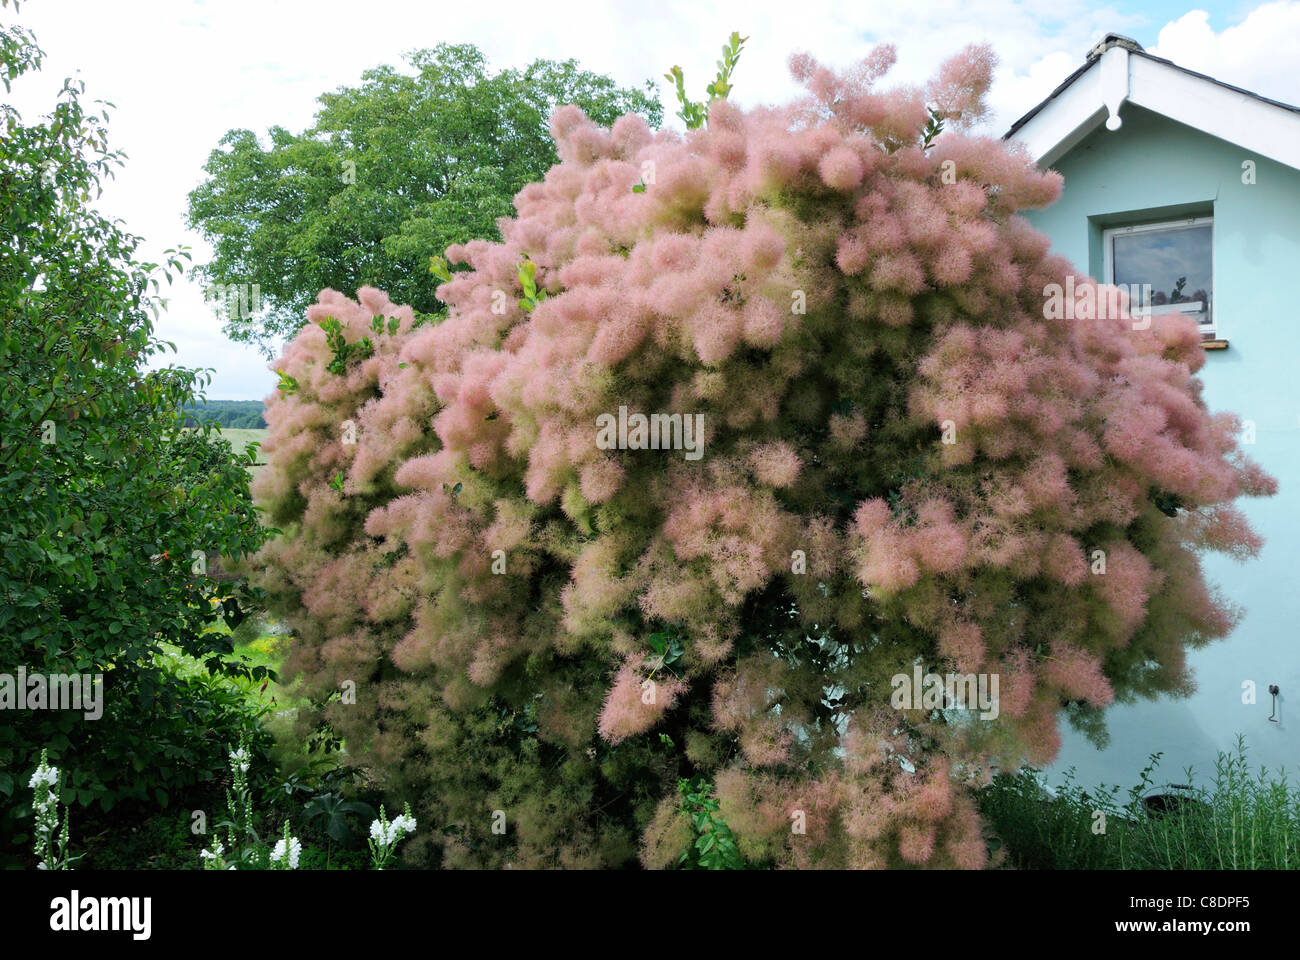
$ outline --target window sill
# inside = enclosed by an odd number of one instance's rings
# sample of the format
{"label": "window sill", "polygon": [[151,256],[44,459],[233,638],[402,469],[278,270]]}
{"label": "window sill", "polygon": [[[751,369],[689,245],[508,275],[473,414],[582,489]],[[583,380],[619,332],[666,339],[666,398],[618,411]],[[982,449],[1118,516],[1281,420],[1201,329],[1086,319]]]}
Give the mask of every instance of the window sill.
{"label": "window sill", "polygon": [[1201,341],[1201,347],[1206,350],[1223,350],[1227,349],[1229,345],[1229,341],[1225,339],[1207,339]]}

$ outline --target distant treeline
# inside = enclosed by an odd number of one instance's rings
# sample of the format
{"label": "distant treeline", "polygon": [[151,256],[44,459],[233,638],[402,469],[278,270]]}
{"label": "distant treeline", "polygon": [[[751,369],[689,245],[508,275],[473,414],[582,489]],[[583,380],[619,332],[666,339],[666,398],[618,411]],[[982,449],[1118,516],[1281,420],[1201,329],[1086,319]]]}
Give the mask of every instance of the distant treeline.
{"label": "distant treeline", "polygon": [[250,400],[209,400],[200,405],[184,408],[182,412],[185,417],[185,426],[195,426],[199,421],[214,420],[223,427],[253,429],[265,429],[266,425],[263,415],[264,404],[260,401]]}

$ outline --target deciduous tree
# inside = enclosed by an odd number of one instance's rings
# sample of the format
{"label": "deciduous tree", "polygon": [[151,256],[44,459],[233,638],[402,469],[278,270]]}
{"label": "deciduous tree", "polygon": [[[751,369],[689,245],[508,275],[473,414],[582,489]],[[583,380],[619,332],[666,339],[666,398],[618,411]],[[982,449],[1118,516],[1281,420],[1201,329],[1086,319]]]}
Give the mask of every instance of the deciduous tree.
{"label": "deciduous tree", "polygon": [[364,72],[361,84],[322,95],[314,125],[299,134],[274,126],[265,147],[252,130],[229,130],[204,167],[209,177],[190,195],[189,222],[211,242],[216,256],[200,270],[212,288],[258,284],[262,311],[232,310],[226,318],[226,332],[235,340],[257,343],[268,350],[300,327],[304,311],[323,287],[351,290],[373,284],[420,311],[438,310],[428,256],[454,243],[496,235],[496,220],[511,213],[510,199],[523,185],[540,177],[556,160],[546,121],[557,106],[575,103],[599,122],[610,123],[626,112],[637,112],[657,127],[663,114],[651,83],[643,90],[619,87],[611,79],[581,69],[575,61],[536,61],[521,70],[491,71],[483,54],[474,45],[444,45],[410,54],[414,75],[384,65]]}

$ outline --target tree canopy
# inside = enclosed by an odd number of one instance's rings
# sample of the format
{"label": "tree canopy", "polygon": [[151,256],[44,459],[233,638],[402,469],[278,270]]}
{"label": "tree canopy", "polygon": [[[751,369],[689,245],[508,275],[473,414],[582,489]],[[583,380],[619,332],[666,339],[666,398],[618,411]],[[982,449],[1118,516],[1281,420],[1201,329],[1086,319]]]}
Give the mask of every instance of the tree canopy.
{"label": "tree canopy", "polygon": [[377,285],[419,311],[435,311],[437,278],[429,272],[429,259],[453,243],[497,235],[496,220],[510,213],[513,195],[557,161],[546,123],[555,107],[573,103],[606,125],[627,112],[639,113],[654,127],[662,121],[662,109],[651,81],[642,90],[618,87],[610,78],[582,70],[576,61],[537,60],[522,70],[491,71],[483,54],[474,45],[442,45],[408,55],[414,75],[385,65],[363,72],[361,84],[322,95],[314,125],[298,134],[277,126],[270,129],[266,146],[248,129],[229,130],[204,166],[209,177],[189,195],[189,223],[213,245],[215,257],[199,269],[208,283],[225,287],[259,286],[263,311],[231,310],[225,331],[234,339],[269,346],[299,329],[305,309],[323,288],[354,290],[363,285]]}
{"label": "tree canopy", "polygon": [[206,400],[187,407],[182,411],[187,426],[192,426],[210,419],[222,427],[249,429],[264,429],[266,425],[263,416],[263,403],[258,401]]}

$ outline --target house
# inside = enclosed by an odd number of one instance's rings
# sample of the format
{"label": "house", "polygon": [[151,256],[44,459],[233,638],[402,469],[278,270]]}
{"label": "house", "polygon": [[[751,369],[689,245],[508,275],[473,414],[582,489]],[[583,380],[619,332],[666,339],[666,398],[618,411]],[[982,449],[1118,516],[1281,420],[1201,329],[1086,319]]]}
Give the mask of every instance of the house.
{"label": "house", "polygon": [[1217,752],[1234,748],[1237,734],[1245,734],[1252,766],[1284,767],[1294,776],[1300,763],[1300,377],[1289,334],[1300,329],[1300,108],[1270,100],[1150,55],[1130,39],[1111,33],[1089,51],[1085,63],[1008,131],[1005,138],[1023,143],[1039,164],[1064,175],[1064,191],[1058,203],[1026,217],[1052,240],[1053,249],[1102,282],[1148,284],[1152,312],[1178,310],[1198,319],[1208,360],[1200,375],[1211,411],[1231,410],[1243,418],[1242,448],[1280,481],[1276,497],[1239,503],[1266,543],[1259,557],[1243,564],[1215,554],[1205,557],[1205,575],[1245,612],[1232,636],[1188,655],[1199,688],[1190,698],[1114,706],[1106,712],[1111,744],[1100,751],[1072,729],[1064,732],[1061,754],[1049,775],[1074,766],[1082,783],[1133,784],[1151,752],[1164,751],[1156,783],[1184,781],[1185,767],[1210,775]]}

